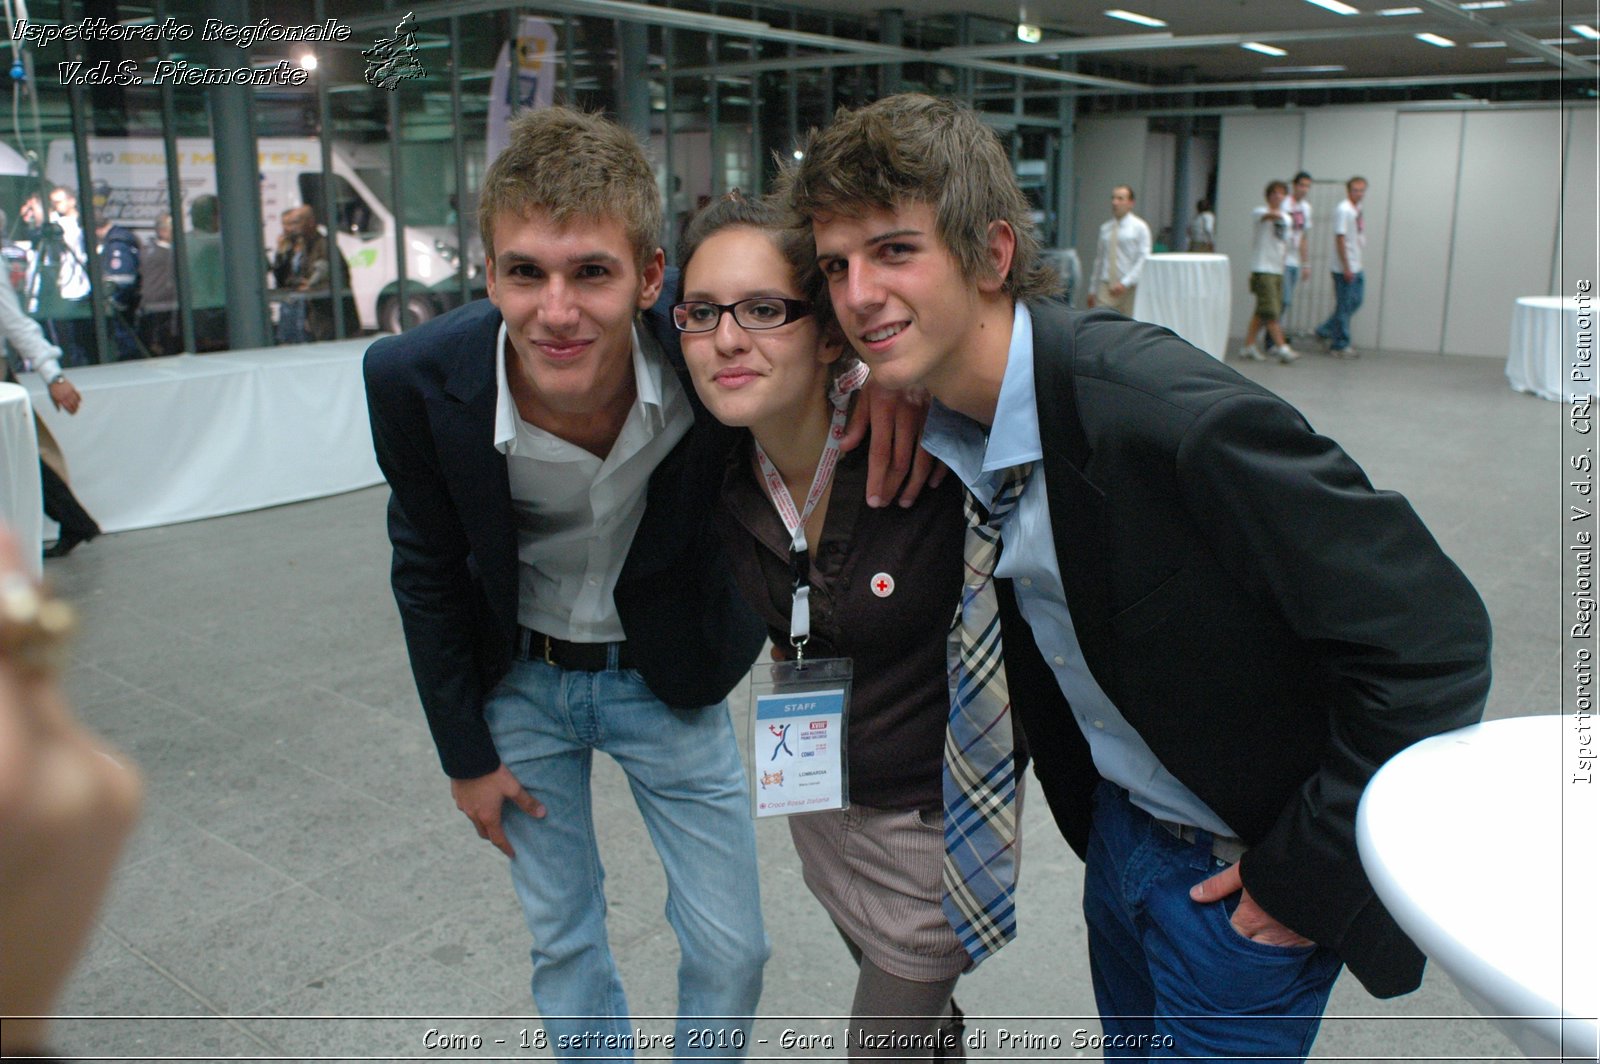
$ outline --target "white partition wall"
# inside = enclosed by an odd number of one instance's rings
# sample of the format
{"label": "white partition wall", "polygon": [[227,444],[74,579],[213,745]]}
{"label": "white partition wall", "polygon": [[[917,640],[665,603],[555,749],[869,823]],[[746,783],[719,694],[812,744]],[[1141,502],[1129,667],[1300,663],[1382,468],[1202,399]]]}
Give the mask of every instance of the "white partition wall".
{"label": "white partition wall", "polygon": [[[1365,306],[1353,322],[1355,347],[1505,357],[1514,299],[1529,295],[1570,295],[1578,277],[1593,277],[1596,266],[1596,116],[1593,106],[1447,110],[1374,106],[1296,112],[1223,116],[1219,159],[1218,248],[1236,261],[1233,320],[1241,331],[1252,306],[1246,287],[1249,254],[1248,211],[1261,200],[1265,181],[1306,169],[1320,181],[1340,181],[1359,173],[1371,182],[1365,205],[1368,267]],[[1315,251],[1302,283],[1326,284],[1327,261]],[[1331,220],[1323,210],[1314,222],[1324,228]]]}
{"label": "white partition wall", "polygon": [[1560,249],[1555,259],[1555,275],[1551,280],[1550,294],[1572,296],[1576,294],[1576,281],[1583,278],[1600,283],[1596,275],[1600,251],[1597,247],[1597,182],[1600,178],[1600,162],[1597,158],[1597,117],[1594,106],[1570,109],[1565,115],[1566,127],[1565,180],[1562,192],[1562,228],[1558,235]]}
{"label": "white partition wall", "polygon": [[[1172,197],[1162,191],[1175,187],[1176,156],[1177,136],[1172,133],[1151,131],[1147,135],[1143,175],[1134,185],[1138,198],[1135,212],[1149,224],[1154,242],[1162,244],[1163,230],[1170,227],[1173,215]],[[1183,251],[1182,234],[1177,234],[1177,244],[1168,244],[1167,251]]]}
{"label": "white partition wall", "polygon": [[1469,114],[1464,126],[1461,148],[1461,174],[1443,349],[1447,352],[1505,356],[1513,308],[1516,297],[1561,294],[1548,291],[1560,202],[1559,192],[1564,138],[1560,112],[1552,109]]}
{"label": "white partition wall", "polygon": [[1385,245],[1371,245],[1372,257],[1385,261],[1385,284],[1375,291],[1369,278],[1367,310],[1378,324],[1378,346],[1387,350],[1437,352],[1444,332],[1462,136],[1465,113],[1403,113],[1397,116],[1390,208],[1395,223],[1387,228],[1389,237]]}

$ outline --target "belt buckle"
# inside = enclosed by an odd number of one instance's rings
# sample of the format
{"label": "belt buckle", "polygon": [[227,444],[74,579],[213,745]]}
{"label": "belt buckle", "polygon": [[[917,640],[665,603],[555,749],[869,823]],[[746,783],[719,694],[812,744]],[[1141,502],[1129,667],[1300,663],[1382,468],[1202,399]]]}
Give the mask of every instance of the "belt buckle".
{"label": "belt buckle", "polygon": [[551,637],[547,634],[543,634],[543,661],[548,665],[555,666],[556,664],[551,657],[552,644]]}

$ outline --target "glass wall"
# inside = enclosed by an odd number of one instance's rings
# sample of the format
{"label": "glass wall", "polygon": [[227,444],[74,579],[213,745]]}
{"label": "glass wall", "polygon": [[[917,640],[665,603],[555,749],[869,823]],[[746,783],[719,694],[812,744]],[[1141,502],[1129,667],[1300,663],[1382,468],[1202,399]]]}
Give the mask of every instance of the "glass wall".
{"label": "glass wall", "polygon": [[[1161,95],[1075,97],[1069,84],[1016,77],[994,66],[902,61],[877,48],[881,42],[918,50],[1004,44],[1015,32],[1010,21],[956,14],[922,18],[710,0],[632,6],[626,20],[597,16],[581,1],[415,5],[364,0],[35,0],[20,51],[28,70],[0,139],[0,195],[11,280],[75,363],[340,338],[413,326],[483,292],[483,252],[476,222],[477,191],[507,115],[522,107],[564,103],[609,113],[636,130],[651,148],[668,212],[663,241],[670,253],[683,224],[700,205],[733,188],[762,193],[811,127],[824,125],[836,111],[903,89],[961,96],[981,111],[1005,141],[1047,246],[1070,232],[1072,116],[1081,109],[1176,104]],[[1084,58],[1085,73],[1127,74]]]}

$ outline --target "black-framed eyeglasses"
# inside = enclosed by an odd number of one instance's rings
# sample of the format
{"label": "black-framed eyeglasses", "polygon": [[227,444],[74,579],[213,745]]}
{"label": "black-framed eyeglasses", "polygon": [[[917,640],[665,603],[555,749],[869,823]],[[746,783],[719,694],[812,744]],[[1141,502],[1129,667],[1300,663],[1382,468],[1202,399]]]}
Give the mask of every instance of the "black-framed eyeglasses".
{"label": "black-framed eyeglasses", "polygon": [[731,313],[736,323],[745,329],[756,330],[775,328],[815,313],[808,302],[779,297],[753,297],[730,304],[722,304],[706,301],[689,301],[678,303],[672,308],[674,324],[679,331],[687,333],[711,332],[717,328],[724,313]]}

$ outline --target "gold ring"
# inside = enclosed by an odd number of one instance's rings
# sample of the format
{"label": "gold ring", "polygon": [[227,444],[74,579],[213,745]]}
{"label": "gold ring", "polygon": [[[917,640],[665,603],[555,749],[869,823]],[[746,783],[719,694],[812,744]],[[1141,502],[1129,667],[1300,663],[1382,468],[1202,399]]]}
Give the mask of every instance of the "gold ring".
{"label": "gold ring", "polygon": [[76,613],[68,604],[42,591],[32,580],[20,573],[14,572],[0,576],[0,657],[11,661],[25,673],[40,676],[57,673],[65,663],[68,642],[77,625]]}

